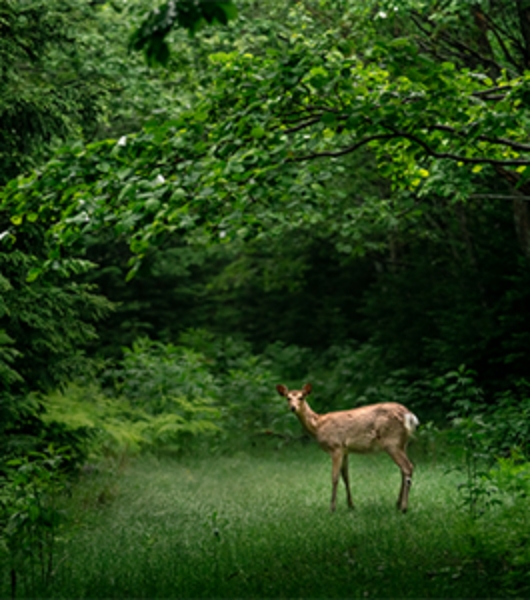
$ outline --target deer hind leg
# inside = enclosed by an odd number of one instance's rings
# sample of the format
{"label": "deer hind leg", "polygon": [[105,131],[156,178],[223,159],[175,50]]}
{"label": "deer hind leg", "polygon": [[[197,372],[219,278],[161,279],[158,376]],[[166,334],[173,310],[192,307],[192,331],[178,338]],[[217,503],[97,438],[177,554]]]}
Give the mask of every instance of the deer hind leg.
{"label": "deer hind leg", "polygon": [[341,469],[341,475],[346,488],[347,500],[348,508],[353,509],[354,507],[350,489],[349,478],[348,456],[347,452],[343,458]]}
{"label": "deer hind leg", "polygon": [[404,449],[397,448],[395,449],[387,449],[388,453],[401,470],[402,479],[400,492],[398,497],[397,508],[403,512],[407,512],[409,492],[412,482],[413,466],[408,458]]}
{"label": "deer hind leg", "polygon": [[336,508],[336,503],[337,489],[339,478],[342,471],[344,478],[343,465],[345,456],[342,450],[336,450],[331,454],[332,462],[332,489],[331,504],[330,508],[331,512],[334,512]]}

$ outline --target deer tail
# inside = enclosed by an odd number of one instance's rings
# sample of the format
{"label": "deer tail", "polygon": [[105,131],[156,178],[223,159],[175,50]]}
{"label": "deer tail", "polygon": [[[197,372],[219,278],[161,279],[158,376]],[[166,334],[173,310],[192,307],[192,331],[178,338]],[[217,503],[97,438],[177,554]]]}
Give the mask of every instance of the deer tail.
{"label": "deer tail", "polygon": [[404,423],[405,427],[410,434],[414,433],[414,432],[416,428],[419,424],[419,420],[413,413],[409,412],[404,415]]}

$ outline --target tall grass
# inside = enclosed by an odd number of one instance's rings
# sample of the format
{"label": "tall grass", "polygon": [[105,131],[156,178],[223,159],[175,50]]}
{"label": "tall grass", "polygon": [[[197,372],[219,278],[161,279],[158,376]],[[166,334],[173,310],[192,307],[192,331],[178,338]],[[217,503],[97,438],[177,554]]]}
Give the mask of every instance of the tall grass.
{"label": "tall grass", "polygon": [[[331,467],[328,457],[313,445],[303,447],[262,450],[225,457],[191,458],[180,460],[144,458],[128,466],[119,478],[98,480],[98,476],[88,476],[71,499],[76,511],[74,526],[63,535],[60,559],[50,588],[26,590],[27,596],[63,598],[171,598],[342,597],[360,598],[493,597],[502,595],[502,542],[497,535],[495,548],[488,546],[494,520],[502,517],[500,508],[477,526],[458,505],[459,473],[446,473],[445,465],[417,457],[409,513],[403,516],[394,509],[400,483],[399,471],[386,455],[351,456],[350,465],[355,511],[348,511],[343,488],[336,514],[329,513]],[[5,579],[1,596],[9,595]],[[519,527],[529,527],[522,516]]]}

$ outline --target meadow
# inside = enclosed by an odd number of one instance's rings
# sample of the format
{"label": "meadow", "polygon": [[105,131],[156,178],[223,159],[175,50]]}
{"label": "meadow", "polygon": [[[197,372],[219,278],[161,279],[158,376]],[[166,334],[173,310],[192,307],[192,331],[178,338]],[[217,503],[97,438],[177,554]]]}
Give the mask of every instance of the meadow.
{"label": "meadow", "polygon": [[[53,577],[46,589],[27,585],[19,590],[19,597],[88,598],[297,598],[323,597],[376,598],[488,598],[525,595],[516,563],[509,558],[515,535],[522,544],[530,532],[524,509],[513,502],[490,507],[482,517],[471,518],[457,491],[463,473],[448,469],[448,459],[411,451],[416,466],[408,513],[404,515],[394,509],[401,477],[397,468],[386,455],[351,456],[350,469],[355,510],[348,511],[342,484],[336,514],[329,513],[330,461],[313,443],[279,448],[264,448],[223,456],[175,458],[141,457],[112,474],[97,471],[85,475],[66,503],[73,519],[58,540]],[[8,596],[7,577],[3,579],[2,596]]]}

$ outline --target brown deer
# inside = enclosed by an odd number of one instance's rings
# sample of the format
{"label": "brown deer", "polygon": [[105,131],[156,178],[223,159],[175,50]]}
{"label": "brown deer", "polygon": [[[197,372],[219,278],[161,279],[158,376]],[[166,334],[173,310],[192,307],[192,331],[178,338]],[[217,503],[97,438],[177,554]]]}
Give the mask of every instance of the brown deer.
{"label": "brown deer", "polygon": [[348,507],[354,508],[349,484],[348,453],[369,453],[381,449],[388,453],[401,470],[402,482],[396,507],[403,512],[407,512],[409,490],[412,480],[413,466],[406,453],[407,442],[419,423],[417,417],[403,405],[396,403],[381,403],[343,411],[333,412],[321,415],[314,412],[305,399],[311,393],[312,387],[309,383],[303,386],[302,390],[289,391],[287,387],[280,384],[276,386],[278,393],[287,399],[290,410],[295,413],[305,429],[332,458],[332,483],[331,512],[335,511],[338,480],[341,473],[346,489]]}

